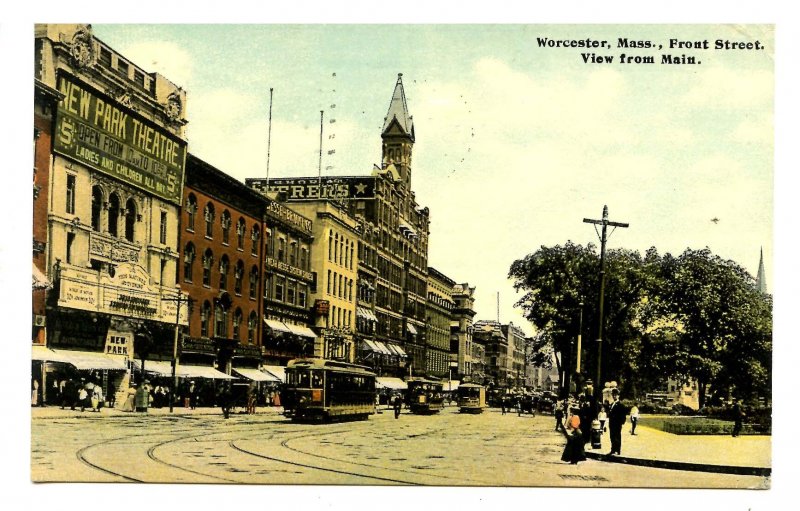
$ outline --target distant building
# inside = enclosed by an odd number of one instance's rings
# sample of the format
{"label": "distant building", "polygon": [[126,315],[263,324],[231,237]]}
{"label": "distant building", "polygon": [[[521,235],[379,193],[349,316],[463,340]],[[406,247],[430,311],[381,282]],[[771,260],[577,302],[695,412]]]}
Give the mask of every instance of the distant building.
{"label": "distant building", "polygon": [[453,312],[455,305],[453,298],[454,281],[434,268],[428,267],[428,281],[427,285],[428,291],[426,308],[427,312],[426,330],[427,364],[426,368],[428,375],[442,378],[449,377],[450,368],[451,332],[451,322],[453,318]]}
{"label": "distant building", "polygon": [[484,361],[485,349],[482,345],[476,346],[473,340],[473,319],[476,313],[474,309],[474,301],[475,287],[470,287],[468,282],[454,285],[452,293],[454,304],[451,319],[451,341],[450,348],[451,360],[457,362],[457,373],[462,376],[474,376],[476,363],[480,366],[478,373],[482,375],[485,369]]}

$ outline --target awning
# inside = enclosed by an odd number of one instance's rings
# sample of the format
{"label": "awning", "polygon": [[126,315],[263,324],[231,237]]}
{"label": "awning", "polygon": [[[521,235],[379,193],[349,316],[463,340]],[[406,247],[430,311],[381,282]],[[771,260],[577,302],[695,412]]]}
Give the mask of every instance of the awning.
{"label": "awning", "polygon": [[313,339],[316,339],[317,335],[310,328],[300,325],[285,323],[285,326],[289,329],[292,334]]}
{"label": "awning", "polygon": [[379,341],[373,341],[379,352],[383,354],[389,355],[393,355],[393,353],[387,348],[385,344]]}
{"label": "awning", "polygon": [[127,365],[124,359],[114,356],[107,355],[97,352],[90,352],[66,350],[53,350],[57,356],[61,357],[63,362],[66,362],[74,366],[79,370],[127,370]]}
{"label": "awning", "polygon": [[61,362],[68,362],[64,357],[59,355],[54,351],[44,346],[40,345],[32,345],[32,360],[40,361]]}
{"label": "awning", "polygon": [[407,323],[407,331],[413,335],[417,335],[418,333],[416,329],[413,324],[409,323]]}
{"label": "awning", "polygon": [[232,370],[243,377],[250,380],[259,382],[266,381],[276,381],[276,378],[269,374],[254,368],[233,368]]}
{"label": "awning", "polygon": [[266,365],[261,369],[271,374],[276,378],[282,383],[286,381],[285,374],[285,367],[281,366]]}
{"label": "awning", "polygon": [[265,323],[269,328],[278,332],[291,333],[291,330],[283,323],[279,321],[275,320],[265,319]]}
{"label": "awning", "polygon": [[374,352],[378,353],[382,353],[381,351],[373,341],[367,339],[363,339],[363,341],[367,349]]}
{"label": "awning", "polygon": [[399,378],[393,377],[376,377],[376,388],[387,388],[393,390],[405,390],[408,388],[406,382],[405,382]]}
{"label": "awning", "polygon": [[377,318],[376,317],[372,312],[371,310],[361,307],[357,307],[357,316],[361,317],[367,320],[377,322]]}
{"label": "awning", "polygon": [[[171,362],[150,360],[145,360],[145,372],[152,373],[161,376],[172,376],[172,367]],[[137,370],[141,370],[141,359],[135,359],[131,362]],[[181,377],[180,369],[181,367],[179,363],[175,374]]]}
{"label": "awning", "polygon": [[397,351],[399,356],[403,357],[407,357],[407,355],[405,351],[398,345],[393,345],[394,349]]}
{"label": "awning", "polygon": [[[197,377],[211,379],[233,379],[233,377],[225,373],[221,372],[210,366],[203,366],[183,365],[179,364],[178,367],[180,376],[191,377]],[[145,366],[145,367],[147,371],[147,366]]]}
{"label": "awning", "polygon": [[42,289],[51,289],[52,285],[51,283],[40,269],[32,262],[32,286],[33,290]]}

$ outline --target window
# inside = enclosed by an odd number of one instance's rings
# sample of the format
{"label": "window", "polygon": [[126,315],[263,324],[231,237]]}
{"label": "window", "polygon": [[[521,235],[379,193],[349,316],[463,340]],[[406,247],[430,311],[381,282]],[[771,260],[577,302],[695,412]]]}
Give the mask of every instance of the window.
{"label": "window", "polygon": [[110,235],[114,236],[118,236],[118,226],[120,210],[120,202],[119,198],[116,194],[112,194],[109,199],[108,222],[108,231]]}
{"label": "window", "polygon": [[195,228],[196,213],[198,208],[196,197],[191,193],[188,197],[186,207],[185,207],[187,214],[187,230],[194,232]]}
{"label": "window", "polygon": [[251,312],[248,319],[248,344],[255,344],[256,338],[257,317],[255,312]]}
{"label": "window", "polygon": [[222,236],[222,242],[227,245],[229,244],[230,231],[231,223],[231,217],[229,212],[226,209],[222,214],[221,218]]}
{"label": "window", "polygon": [[233,339],[240,340],[240,332],[241,324],[243,319],[243,315],[241,309],[237,308],[234,314],[233,321]]}
{"label": "window", "polygon": [[289,281],[291,282],[287,282],[287,298],[286,303],[293,305],[295,304],[296,288],[296,282]]}
{"label": "window", "polygon": [[243,250],[244,246],[245,224],[244,219],[240,218],[237,223],[236,229],[237,237],[237,247],[239,250]]}
{"label": "window", "polygon": [[275,292],[275,300],[282,302],[284,299],[284,290],[285,278],[278,276],[276,277]]}
{"label": "window", "polygon": [[192,282],[192,276],[193,264],[196,256],[194,244],[188,243],[184,250],[184,280],[187,282]]}
{"label": "window", "polygon": [[265,239],[267,255],[273,258],[274,254],[274,228],[268,227],[265,231]]}
{"label": "window", "polygon": [[75,233],[70,232],[67,233],[66,250],[66,262],[72,265],[72,248],[74,243],[75,237]]}
{"label": "window", "polygon": [[206,224],[205,233],[205,237],[213,238],[213,227],[215,215],[214,204],[208,203],[205,208],[204,212],[205,226]]}
{"label": "window", "polygon": [[206,300],[203,304],[201,311],[201,337],[208,337],[209,331],[209,324],[211,308],[210,303]]}
{"label": "window", "polygon": [[298,298],[297,305],[304,308],[307,306],[306,301],[307,291],[307,287],[304,283],[299,285],[298,294]]}
{"label": "window", "polygon": [[257,225],[252,226],[251,237],[252,244],[251,249],[251,254],[256,256],[259,254],[260,240],[260,231]]}
{"label": "window", "polygon": [[331,270],[328,270],[327,273],[327,294],[331,294]]}
{"label": "window", "polygon": [[279,241],[278,248],[278,252],[277,259],[281,262],[285,262],[285,248],[286,242],[284,238],[280,238]]}
{"label": "window", "polygon": [[243,261],[239,260],[234,271],[234,276],[235,280],[234,289],[236,295],[241,295],[242,289],[242,281],[244,272],[244,268]]}
{"label": "window", "polygon": [[251,269],[249,276],[249,295],[250,299],[256,299],[257,295],[257,291],[259,288],[259,275],[258,268],[254,265]]}
{"label": "window", "polygon": [[129,199],[126,203],[125,218],[125,239],[131,242],[133,242],[135,238],[135,224],[137,217],[137,210],[135,202],[133,199]]}
{"label": "window", "polygon": [[296,266],[297,260],[297,249],[298,249],[296,241],[291,241],[290,245],[289,256],[289,264],[292,266]]}
{"label": "window", "polygon": [[328,260],[331,261],[333,260],[332,256],[333,244],[334,242],[332,229],[329,233],[328,254]]}
{"label": "window", "polygon": [[228,312],[226,308],[220,303],[218,303],[215,308],[215,336],[222,337],[227,337],[227,324]]}
{"label": "window", "polygon": [[67,174],[66,191],[66,212],[69,214],[75,214],[75,204],[76,182],[76,175]]}
{"label": "window", "polygon": [[166,244],[167,240],[167,213],[161,210],[160,215],[160,244]]}
{"label": "window", "polygon": [[211,249],[207,249],[204,254],[202,259],[203,271],[203,285],[209,287],[211,286],[211,270],[213,262],[213,253]]}
{"label": "window", "polygon": [[300,267],[301,269],[308,270],[307,266],[307,262],[308,258],[307,257],[307,251],[306,247],[302,247],[300,251]]}
{"label": "window", "polygon": [[91,215],[91,226],[94,231],[99,232],[101,229],[101,217],[104,199],[102,189],[98,186],[94,186],[92,189],[92,202],[91,206],[92,210]]}
{"label": "window", "polygon": [[222,290],[227,290],[227,280],[229,269],[229,260],[227,255],[223,255],[220,262],[220,269],[219,267],[220,275],[220,281],[219,288]]}

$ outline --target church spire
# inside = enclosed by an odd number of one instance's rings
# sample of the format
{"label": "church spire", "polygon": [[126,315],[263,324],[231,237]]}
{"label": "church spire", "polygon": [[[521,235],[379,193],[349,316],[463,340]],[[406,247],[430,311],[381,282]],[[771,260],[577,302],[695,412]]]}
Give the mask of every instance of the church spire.
{"label": "church spire", "polygon": [[413,119],[409,114],[402,81],[402,73],[399,73],[387,114],[385,118],[381,134],[382,142],[382,170],[392,172],[396,179],[401,181],[409,191],[411,184],[411,164],[413,148],[415,139]]}
{"label": "church spire", "polygon": [[764,267],[763,252],[763,246],[760,253],[760,259],[757,277],[756,282],[756,286],[759,292],[766,294],[767,293],[765,271]]}
{"label": "church spire", "polygon": [[411,137],[413,143],[414,137],[413,118],[409,115],[402,80],[402,73],[398,73],[398,76],[394,91],[384,123],[382,133],[386,134],[395,119],[401,130],[407,135]]}

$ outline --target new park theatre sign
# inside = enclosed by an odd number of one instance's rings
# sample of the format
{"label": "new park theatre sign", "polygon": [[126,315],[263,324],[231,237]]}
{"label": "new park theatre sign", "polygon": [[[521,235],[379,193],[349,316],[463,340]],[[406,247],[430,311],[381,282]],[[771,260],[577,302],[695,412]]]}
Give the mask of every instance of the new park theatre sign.
{"label": "new park theatre sign", "polygon": [[137,187],[172,203],[180,204],[186,154],[186,143],[72,77],[62,74],[59,78],[59,91],[65,95],[58,105],[54,141],[54,151],[89,167]]}
{"label": "new park theatre sign", "polygon": [[[63,267],[60,271],[58,306],[63,307],[110,314],[126,317],[145,319],[174,324],[177,318],[178,306],[174,289],[165,290],[149,283],[149,275],[140,265],[131,263],[118,264],[113,277],[105,274],[98,275],[96,271],[70,266]],[[185,296],[180,311],[179,325],[189,324]]]}

